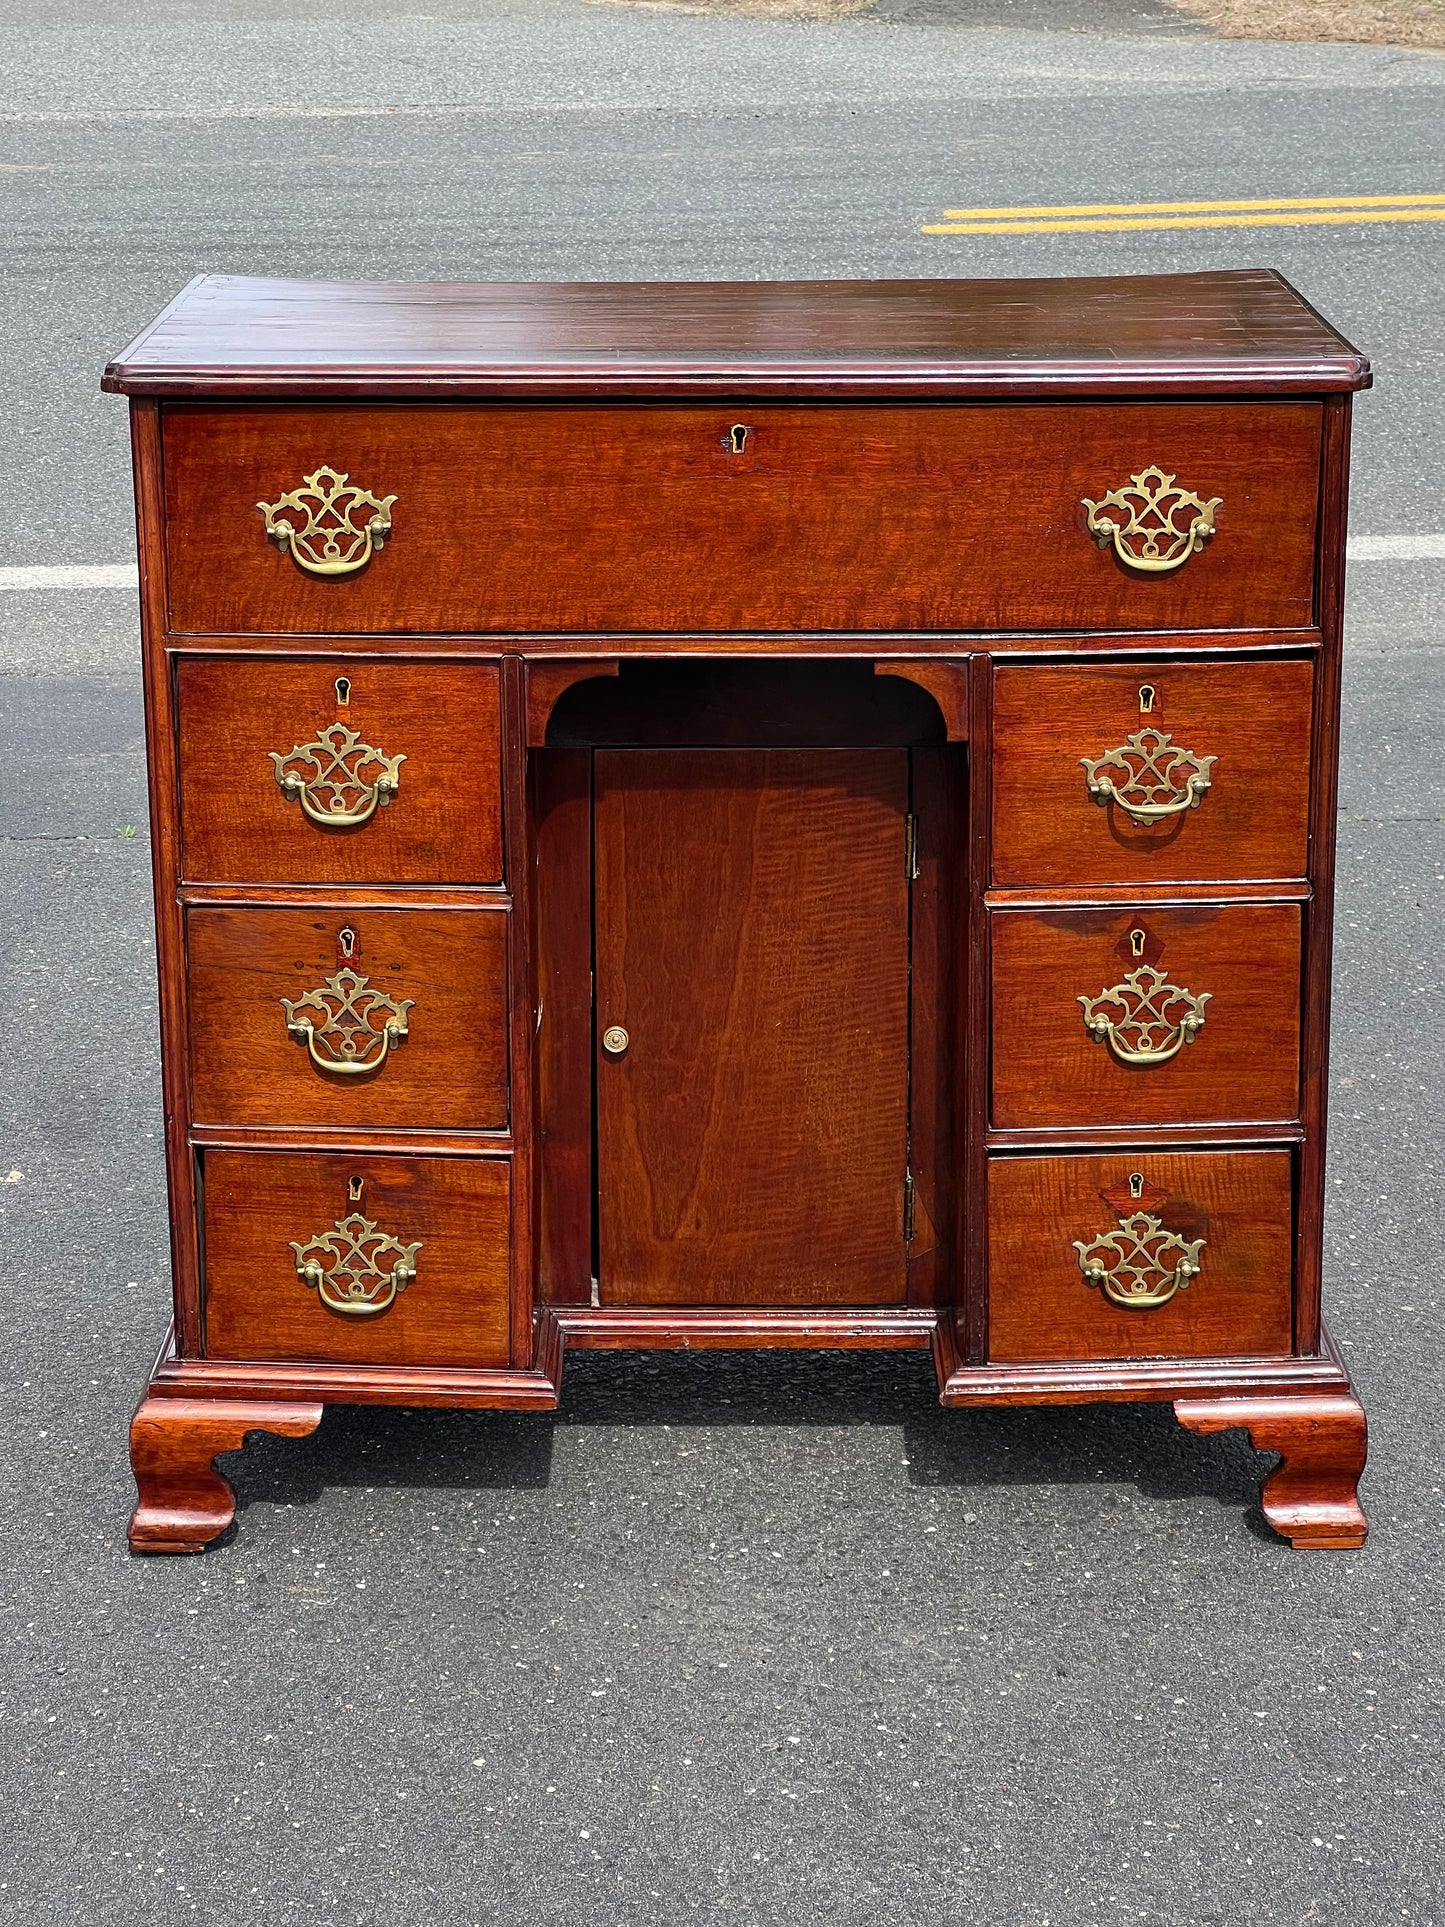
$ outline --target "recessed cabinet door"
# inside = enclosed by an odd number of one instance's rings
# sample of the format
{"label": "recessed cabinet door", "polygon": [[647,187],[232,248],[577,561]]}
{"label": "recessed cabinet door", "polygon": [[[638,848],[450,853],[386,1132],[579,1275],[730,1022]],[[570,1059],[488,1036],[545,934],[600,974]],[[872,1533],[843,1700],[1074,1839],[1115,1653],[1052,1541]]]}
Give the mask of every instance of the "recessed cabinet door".
{"label": "recessed cabinet door", "polygon": [[897,1304],[905,1295],[904,1194],[907,1161],[909,942],[905,844],[909,765],[906,751],[622,751],[598,751],[595,761],[596,1023],[600,1286],[604,1303],[784,1305]]}

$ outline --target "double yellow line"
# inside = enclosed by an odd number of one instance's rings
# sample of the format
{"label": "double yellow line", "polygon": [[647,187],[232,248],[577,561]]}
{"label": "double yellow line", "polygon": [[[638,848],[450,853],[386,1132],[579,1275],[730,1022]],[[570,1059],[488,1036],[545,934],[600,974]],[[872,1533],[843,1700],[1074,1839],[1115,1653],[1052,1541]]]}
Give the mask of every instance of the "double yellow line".
{"label": "double yellow line", "polygon": [[1012,234],[1149,231],[1207,228],[1333,225],[1361,223],[1445,222],[1445,194],[1170,202],[949,209],[941,222],[923,226],[923,234]]}

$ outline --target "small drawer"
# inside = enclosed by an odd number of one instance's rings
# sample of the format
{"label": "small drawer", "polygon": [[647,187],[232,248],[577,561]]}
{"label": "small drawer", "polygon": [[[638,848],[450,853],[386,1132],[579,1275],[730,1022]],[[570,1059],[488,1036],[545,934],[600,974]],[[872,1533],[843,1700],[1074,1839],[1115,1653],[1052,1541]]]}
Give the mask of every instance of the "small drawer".
{"label": "small drawer", "polygon": [[989,1167],[989,1356],[997,1362],[1127,1358],[1288,1355],[1292,1339],[1292,1155],[1268,1151],[994,1158]]}
{"label": "small drawer", "polygon": [[1299,1115],[1299,1011],[1301,988],[1301,912],[1292,904],[1007,911],[992,913],[992,1118],[1002,1128],[1089,1127],[1099,1125],[1294,1121]]}
{"label": "small drawer", "polygon": [[368,661],[183,658],[176,668],[183,872],[186,881],[236,883],[497,883],[502,877],[499,672],[493,664],[420,664]]}
{"label": "small drawer", "polygon": [[508,1123],[506,951],[509,913],[502,909],[419,911],[193,906],[186,914],[194,1121],[200,1125],[251,1125],[264,1127],[504,1131]]}
{"label": "small drawer", "polygon": [[1322,412],[1315,401],[1128,404],[672,404],[167,407],[163,421],[171,627],[179,633],[652,633],[1305,628],[1312,620]]}
{"label": "small drawer", "polygon": [[1307,866],[1313,665],[1308,659],[1269,662],[1226,663],[1134,662],[1126,665],[1010,666],[996,672],[993,705],[993,880],[1000,886],[1303,878]]}
{"label": "small drawer", "polygon": [[497,1367],[509,1362],[509,1164],[503,1160],[318,1155],[212,1151],[203,1155],[202,1178],[205,1266],[205,1342],[208,1357],[239,1359],[291,1359],[373,1364]]}

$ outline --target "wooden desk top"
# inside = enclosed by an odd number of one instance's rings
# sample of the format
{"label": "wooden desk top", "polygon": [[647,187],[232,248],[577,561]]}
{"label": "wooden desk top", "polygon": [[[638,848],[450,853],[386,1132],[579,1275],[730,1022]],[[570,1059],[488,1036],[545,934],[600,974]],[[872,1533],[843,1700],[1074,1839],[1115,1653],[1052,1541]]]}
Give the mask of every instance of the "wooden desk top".
{"label": "wooden desk top", "polygon": [[163,396],[454,398],[518,395],[783,395],[965,397],[1321,393],[1369,386],[1369,363],[1274,271],[1254,269],[1192,274],[1066,279],[577,284],[318,282],[202,275],[193,281],[104,372],[106,391]]}

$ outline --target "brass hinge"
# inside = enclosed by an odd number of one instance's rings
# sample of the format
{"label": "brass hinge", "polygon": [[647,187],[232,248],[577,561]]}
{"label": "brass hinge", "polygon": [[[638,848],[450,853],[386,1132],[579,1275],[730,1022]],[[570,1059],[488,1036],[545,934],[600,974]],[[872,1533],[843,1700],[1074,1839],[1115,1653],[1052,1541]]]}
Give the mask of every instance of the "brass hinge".
{"label": "brass hinge", "polygon": [[912,881],[919,877],[918,817],[914,814],[909,812],[905,817],[905,875],[907,880]]}
{"label": "brass hinge", "polygon": [[913,1240],[915,1229],[915,1184],[911,1171],[906,1171],[904,1185],[903,1241],[908,1244]]}

